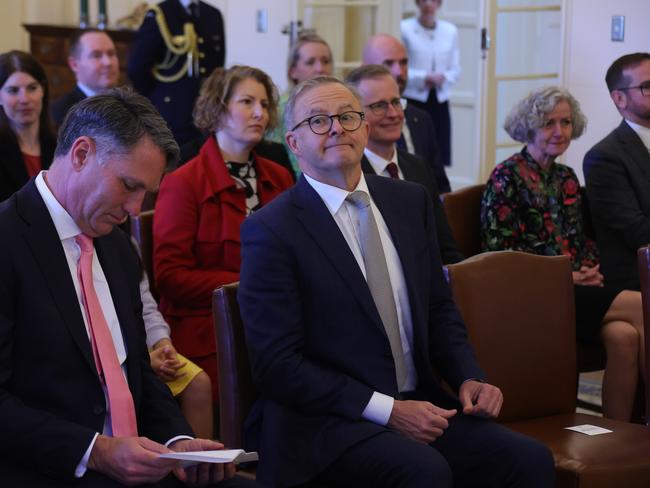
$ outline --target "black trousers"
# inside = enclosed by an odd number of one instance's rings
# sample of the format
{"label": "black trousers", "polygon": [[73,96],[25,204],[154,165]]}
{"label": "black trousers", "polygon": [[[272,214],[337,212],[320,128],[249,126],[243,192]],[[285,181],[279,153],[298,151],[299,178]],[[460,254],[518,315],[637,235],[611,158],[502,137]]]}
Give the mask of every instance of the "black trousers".
{"label": "black trousers", "polygon": [[451,166],[451,126],[449,106],[448,101],[442,103],[438,102],[435,89],[431,89],[428,98],[426,102],[422,102],[408,98],[408,102],[430,114],[436,130],[436,137],[442,162],[446,166]]}
{"label": "black trousers", "polygon": [[328,486],[367,486],[392,488],[401,487],[462,487],[501,488],[510,487],[533,488],[552,488],[555,482],[554,460],[551,453],[546,446],[533,439],[514,432],[490,420],[457,414],[450,422],[449,426],[442,436],[429,445],[411,440],[396,432],[388,431],[368,439],[352,447],[321,474],[316,481]]}

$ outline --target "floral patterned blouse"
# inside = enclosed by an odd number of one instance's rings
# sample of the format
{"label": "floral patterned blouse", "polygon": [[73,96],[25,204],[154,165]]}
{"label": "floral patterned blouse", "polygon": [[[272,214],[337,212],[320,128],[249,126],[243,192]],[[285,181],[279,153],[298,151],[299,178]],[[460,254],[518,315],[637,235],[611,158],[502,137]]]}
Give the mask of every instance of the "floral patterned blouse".
{"label": "floral patterned blouse", "polygon": [[579,270],[581,266],[594,266],[599,262],[595,242],[583,234],[582,205],[578,179],[571,168],[555,162],[545,170],[536,162],[524,147],[521,151],[495,167],[488,181],[483,195],[481,211],[481,229],[482,247],[484,251],[515,250],[542,255],[557,255],[562,254],[570,256],[574,270]]}

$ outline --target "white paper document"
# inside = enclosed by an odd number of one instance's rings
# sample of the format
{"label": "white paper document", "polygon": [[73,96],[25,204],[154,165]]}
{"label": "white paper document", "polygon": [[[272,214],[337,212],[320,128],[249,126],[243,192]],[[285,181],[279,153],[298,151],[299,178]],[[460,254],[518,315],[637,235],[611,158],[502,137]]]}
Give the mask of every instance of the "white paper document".
{"label": "white paper document", "polygon": [[596,435],[605,434],[613,432],[612,430],[607,429],[593,425],[589,424],[580,425],[569,427],[564,428],[570,430],[592,436]]}
{"label": "white paper document", "polygon": [[183,461],[183,466],[186,467],[200,463],[227,463],[232,462],[236,464],[258,460],[258,452],[246,452],[241,449],[232,449],[230,450],[217,450],[199,451],[179,452],[160,454],[159,457],[169,459],[175,459]]}

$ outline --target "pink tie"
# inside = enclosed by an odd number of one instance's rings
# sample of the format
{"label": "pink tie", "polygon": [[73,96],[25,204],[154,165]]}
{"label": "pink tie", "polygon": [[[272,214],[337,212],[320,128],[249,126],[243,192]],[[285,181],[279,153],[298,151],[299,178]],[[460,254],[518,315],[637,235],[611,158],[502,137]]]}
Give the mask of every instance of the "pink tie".
{"label": "pink tie", "polygon": [[398,167],[397,166],[394,162],[389,162],[391,163],[387,164],[386,169],[388,172],[391,178],[398,179],[399,179]]}
{"label": "pink tie", "polygon": [[92,238],[84,234],[76,235],[76,241],[81,249],[78,271],[79,280],[81,284],[86,315],[89,325],[92,349],[95,362],[99,375],[103,378],[108,394],[113,435],[115,437],[137,436],[137,426],[133,399],[119,363],[112,336],[110,332],[94,287],[92,274],[93,244]]}

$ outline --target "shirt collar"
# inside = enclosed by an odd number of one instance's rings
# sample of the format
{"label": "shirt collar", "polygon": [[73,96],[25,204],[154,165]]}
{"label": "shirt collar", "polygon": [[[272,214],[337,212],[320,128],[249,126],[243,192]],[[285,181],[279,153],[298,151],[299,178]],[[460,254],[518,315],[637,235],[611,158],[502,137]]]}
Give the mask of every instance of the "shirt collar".
{"label": "shirt collar", "polygon": [[374,170],[376,174],[382,175],[386,169],[387,165],[391,163],[398,165],[397,152],[394,146],[392,156],[390,160],[387,160],[380,156],[375,153],[366,147],[364,149],[364,153]]}
{"label": "shirt collar", "polygon": [[[324,202],[328,209],[332,215],[336,214],[348,195],[352,192],[327,184],[318,181],[303,173],[307,181],[318,194]],[[369,194],[368,187],[362,172],[360,179],[357,185],[353,191],[363,191]]]}
{"label": "shirt collar", "polygon": [[91,97],[97,95],[97,92],[86,85],[79,82],[77,82],[77,85],[80,90],[87,96],[85,97]]}
{"label": "shirt collar", "polygon": [[636,132],[642,141],[647,150],[650,151],[650,128],[645,127],[625,119],[626,123]]}
{"label": "shirt collar", "polygon": [[46,171],[41,171],[37,176],[35,180],[36,187],[42,198],[53,222],[60,239],[63,240],[74,237],[82,232],[81,231],[70,215],[58,201],[49,188],[45,180]]}

